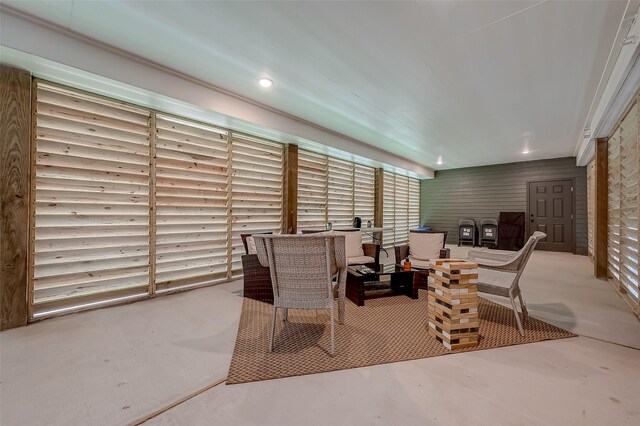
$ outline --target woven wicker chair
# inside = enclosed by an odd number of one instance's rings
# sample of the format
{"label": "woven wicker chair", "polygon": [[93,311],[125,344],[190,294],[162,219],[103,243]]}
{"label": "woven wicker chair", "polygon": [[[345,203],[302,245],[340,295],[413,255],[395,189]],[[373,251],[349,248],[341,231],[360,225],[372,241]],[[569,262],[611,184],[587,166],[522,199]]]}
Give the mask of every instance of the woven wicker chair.
{"label": "woven wicker chair", "polygon": [[[270,269],[274,298],[273,318],[270,339],[270,350],[273,350],[276,317],[278,308],[282,309],[283,320],[287,320],[287,308],[306,309],[326,309],[330,311],[331,323],[331,344],[330,355],[335,354],[334,322],[334,291],[337,290],[338,298],[338,322],[344,324],[345,295],[347,268],[345,249],[345,237],[334,235],[254,235],[259,260],[261,265]],[[334,277],[337,288],[334,288]]]}
{"label": "woven wicker chair", "polygon": [[[450,258],[450,250],[445,247],[447,236],[447,231],[410,230],[410,233],[424,235],[424,238],[429,238],[442,234],[442,247],[436,256],[440,258]],[[428,279],[429,273],[428,264],[421,268],[419,265],[412,264],[412,268],[415,270],[414,275],[414,285],[418,288],[428,290]],[[410,247],[408,243],[403,245],[394,247],[396,264],[401,264],[410,254]]]}
{"label": "woven wicker chair", "polygon": [[516,305],[515,298],[517,297],[521,306],[523,320],[527,320],[528,314],[519,285],[519,280],[536,245],[540,240],[546,237],[545,233],[536,231],[529,239],[523,248],[519,251],[515,253],[499,253],[482,250],[470,250],[468,253],[468,259],[478,264],[479,268],[514,274],[510,282],[503,282],[507,285],[492,284],[483,282],[484,276],[480,270],[477,288],[478,292],[482,292],[509,298],[511,302],[520,334],[524,337],[524,331],[518,310]]}
{"label": "woven wicker chair", "polygon": [[[257,254],[249,254],[247,239],[252,234],[241,234],[241,238],[246,254],[241,257],[243,269],[243,296],[268,303],[273,303],[273,291],[270,272],[268,267],[265,267],[260,264]],[[264,234],[271,234],[269,231]]]}

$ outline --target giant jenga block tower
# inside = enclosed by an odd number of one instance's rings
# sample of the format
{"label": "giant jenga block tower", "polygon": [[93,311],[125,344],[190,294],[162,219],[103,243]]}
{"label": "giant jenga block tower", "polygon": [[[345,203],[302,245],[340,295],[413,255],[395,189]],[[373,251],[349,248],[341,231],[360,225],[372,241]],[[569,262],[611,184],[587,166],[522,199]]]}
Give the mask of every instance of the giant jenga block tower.
{"label": "giant jenga block tower", "polygon": [[478,329],[479,329],[477,284],[478,276],[478,264],[459,259],[435,259],[431,262],[428,283],[428,332],[448,349],[458,349],[478,346]]}

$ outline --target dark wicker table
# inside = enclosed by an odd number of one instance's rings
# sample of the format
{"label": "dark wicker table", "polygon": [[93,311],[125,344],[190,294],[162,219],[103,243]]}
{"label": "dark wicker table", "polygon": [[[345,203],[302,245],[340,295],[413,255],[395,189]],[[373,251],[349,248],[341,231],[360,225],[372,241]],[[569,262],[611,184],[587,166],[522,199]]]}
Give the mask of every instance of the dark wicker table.
{"label": "dark wicker table", "polygon": [[348,267],[346,290],[346,297],[358,306],[364,306],[366,293],[375,291],[388,290],[388,295],[404,294],[413,299],[418,299],[418,286],[414,284],[414,270],[408,271],[404,271],[402,266],[393,264],[379,265],[373,272],[369,273],[362,272],[359,266]]}

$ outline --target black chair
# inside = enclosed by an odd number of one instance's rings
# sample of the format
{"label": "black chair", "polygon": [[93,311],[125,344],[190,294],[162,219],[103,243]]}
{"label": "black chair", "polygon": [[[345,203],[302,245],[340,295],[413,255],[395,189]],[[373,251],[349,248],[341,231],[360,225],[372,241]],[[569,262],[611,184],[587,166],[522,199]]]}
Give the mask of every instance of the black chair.
{"label": "black chair", "polygon": [[498,222],[494,219],[482,219],[480,225],[480,231],[479,244],[481,247],[486,244],[493,248],[497,247],[498,239]]}
{"label": "black chair", "polygon": [[499,212],[498,231],[499,236],[498,241],[498,249],[503,250],[508,250],[517,251],[524,247],[525,224],[526,216],[525,212]]}
{"label": "black chair", "polygon": [[458,246],[464,243],[470,243],[474,248],[476,245],[476,224],[475,220],[471,219],[459,219],[458,234]]}
{"label": "black chair", "polygon": [[[241,239],[245,250],[245,254],[241,256],[243,268],[243,296],[268,303],[273,304],[273,290],[269,266],[265,267],[260,264],[257,254],[249,254],[247,238],[253,234],[241,234]],[[270,232],[264,232],[264,234],[273,234]]]}

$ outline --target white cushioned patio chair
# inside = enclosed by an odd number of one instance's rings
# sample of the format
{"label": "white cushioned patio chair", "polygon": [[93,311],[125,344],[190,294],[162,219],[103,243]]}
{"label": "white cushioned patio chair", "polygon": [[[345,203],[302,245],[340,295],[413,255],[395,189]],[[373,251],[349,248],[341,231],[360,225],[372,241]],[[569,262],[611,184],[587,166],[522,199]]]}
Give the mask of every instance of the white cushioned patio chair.
{"label": "white cushioned patio chair", "polygon": [[334,322],[334,293],[338,294],[338,322],[344,324],[344,313],[347,266],[345,250],[345,237],[341,235],[324,235],[310,234],[308,235],[254,235],[258,258],[262,266],[269,267],[273,289],[273,318],[270,339],[270,351],[273,349],[277,309],[282,309],[282,320],[287,321],[287,308],[304,309],[326,309],[330,311],[331,344],[330,355],[335,354]]}
{"label": "white cushioned patio chair", "polygon": [[523,321],[528,317],[527,311],[519,284],[519,280],[538,241],[546,237],[545,233],[535,231],[522,249],[514,253],[505,253],[483,250],[469,250],[468,259],[478,264],[479,268],[479,275],[477,287],[478,291],[499,296],[508,297],[511,302],[520,334],[524,337],[524,331],[515,300],[516,296],[521,306]]}
{"label": "white cushioned patio chair", "polygon": [[302,230],[302,234],[340,235],[345,235],[345,248],[348,265],[364,265],[376,269],[379,265],[380,250],[381,248],[379,244],[369,243],[363,243],[361,231],[358,228],[353,230],[343,231],[332,230],[328,231],[310,230]]}

